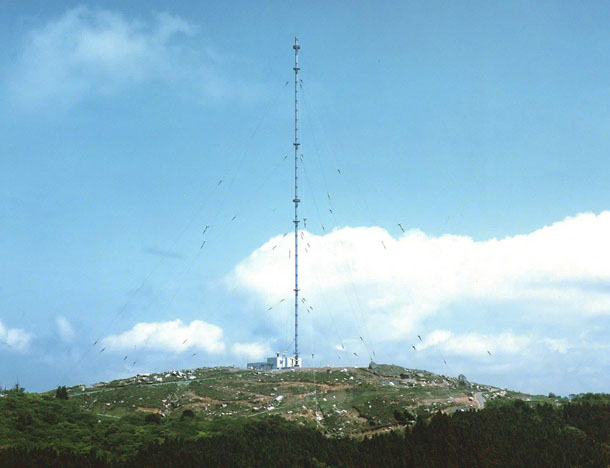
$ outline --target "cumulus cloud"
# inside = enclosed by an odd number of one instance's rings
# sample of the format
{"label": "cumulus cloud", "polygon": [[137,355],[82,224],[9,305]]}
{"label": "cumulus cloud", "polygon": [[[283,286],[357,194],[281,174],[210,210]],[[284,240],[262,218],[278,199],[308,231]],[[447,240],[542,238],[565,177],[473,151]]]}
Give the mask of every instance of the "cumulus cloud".
{"label": "cumulus cloud", "polygon": [[27,350],[33,335],[25,330],[14,328],[7,328],[0,320],[0,347],[6,348],[12,350],[23,352]]}
{"label": "cumulus cloud", "polygon": [[[606,247],[610,234],[610,211],[598,214],[586,213],[568,218],[530,233],[499,239],[476,241],[469,237],[456,235],[431,236],[414,229],[396,239],[379,227],[345,227],[324,235],[303,232],[303,249],[300,265],[300,284],[318,331],[337,329],[339,334],[352,337],[367,331],[374,340],[397,341],[413,337],[421,324],[464,304],[503,304],[512,306],[511,319],[523,321],[533,320],[550,323],[560,318],[564,323],[575,323],[585,317],[592,318],[610,315],[610,292],[606,286],[610,280],[610,250]],[[254,295],[261,304],[272,304],[291,293],[293,264],[288,254],[293,245],[288,237],[277,236],[268,241],[235,267],[227,282],[230,286]],[[453,335],[445,341],[445,346],[468,350],[467,341]],[[553,348],[560,353],[563,348],[557,340]],[[480,340],[469,349],[485,347]],[[268,314],[279,314],[277,308]],[[288,317],[291,310],[282,312]]]}
{"label": "cumulus cloud", "polygon": [[56,105],[69,105],[88,95],[109,95],[123,88],[146,80],[171,78],[177,67],[174,58],[180,52],[174,40],[180,36],[193,35],[195,28],[185,20],[168,14],[157,14],[151,22],[132,19],[110,11],[81,6],[70,10],[40,28],[30,32],[24,45],[8,83],[10,95],[20,103],[27,106],[49,103]]}
{"label": "cumulus cloud", "polygon": [[523,336],[516,335],[510,332],[506,332],[494,335],[490,335],[475,333],[455,334],[447,330],[435,330],[428,334],[418,348],[420,350],[424,350],[431,347],[436,347],[449,354],[456,355],[466,355],[474,357],[482,357],[499,353],[515,355],[528,353],[533,338],[529,336]]}
{"label": "cumulus cloud", "polygon": [[262,360],[271,355],[272,351],[269,342],[257,342],[241,343],[237,342],[232,345],[231,349],[233,353],[237,356],[241,358],[246,358],[249,360]]}
{"label": "cumulus cloud", "polygon": [[558,353],[566,354],[570,347],[566,341],[562,339],[548,338],[544,338],[543,341],[546,346],[551,350]]}
{"label": "cumulus cloud", "polygon": [[225,345],[223,341],[223,330],[219,327],[200,320],[194,320],[187,325],[178,319],[173,321],[163,322],[142,322],[135,325],[132,329],[118,335],[110,335],[102,340],[103,346],[110,350],[130,350],[135,346],[139,349],[145,349],[167,351],[178,353],[191,349],[203,350],[209,353],[221,353],[225,351]]}
{"label": "cumulus cloud", "polygon": [[72,342],[75,335],[75,331],[73,327],[69,321],[65,317],[61,316],[57,316],[55,319],[57,330],[59,334],[62,341],[67,342]]}

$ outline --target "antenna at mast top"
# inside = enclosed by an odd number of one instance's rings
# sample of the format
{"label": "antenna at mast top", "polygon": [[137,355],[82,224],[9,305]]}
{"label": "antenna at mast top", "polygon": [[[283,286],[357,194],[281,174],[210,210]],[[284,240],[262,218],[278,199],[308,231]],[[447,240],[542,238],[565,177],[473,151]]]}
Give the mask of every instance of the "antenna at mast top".
{"label": "antenna at mast top", "polygon": [[300,363],[298,345],[298,296],[299,292],[298,283],[298,229],[299,225],[298,210],[298,206],[300,201],[298,197],[298,156],[300,143],[299,142],[298,95],[298,73],[300,69],[298,62],[298,52],[300,48],[297,37],[295,37],[295,42],[293,46],[295,53],[295,63],[293,68],[295,77],[294,82],[294,90],[295,102],[294,113],[294,173],[294,225],[295,247],[295,284],[294,288],[295,298],[295,336],[294,341],[295,345],[294,352],[294,367],[300,367]]}

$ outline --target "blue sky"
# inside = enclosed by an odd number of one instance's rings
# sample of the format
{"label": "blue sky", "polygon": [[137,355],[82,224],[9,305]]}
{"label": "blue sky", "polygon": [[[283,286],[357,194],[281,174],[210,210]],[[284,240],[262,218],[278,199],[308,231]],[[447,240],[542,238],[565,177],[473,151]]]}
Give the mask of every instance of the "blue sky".
{"label": "blue sky", "polygon": [[608,186],[610,136],[609,7],[595,3],[541,2],[350,2],[349,7],[340,2],[31,2],[3,2],[0,17],[0,81],[2,137],[0,167],[0,385],[21,384],[33,391],[160,370],[211,365],[238,365],[292,348],[291,266],[292,192],[292,93],[293,39],[301,39],[302,133],[301,214],[307,221],[302,244],[302,303],[301,350],[306,365],[367,365],[370,359],[426,369],[528,392],[608,391],[610,312],[610,222]]}

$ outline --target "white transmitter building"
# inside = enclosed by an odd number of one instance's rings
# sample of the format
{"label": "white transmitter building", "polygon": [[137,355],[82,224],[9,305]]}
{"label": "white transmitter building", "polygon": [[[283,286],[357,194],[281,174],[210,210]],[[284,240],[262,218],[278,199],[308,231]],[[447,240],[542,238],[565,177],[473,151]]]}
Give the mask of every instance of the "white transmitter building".
{"label": "white transmitter building", "polygon": [[301,357],[297,358],[290,356],[285,355],[280,356],[280,353],[276,353],[276,356],[267,358],[266,362],[257,362],[247,363],[247,369],[265,370],[288,369],[301,367]]}

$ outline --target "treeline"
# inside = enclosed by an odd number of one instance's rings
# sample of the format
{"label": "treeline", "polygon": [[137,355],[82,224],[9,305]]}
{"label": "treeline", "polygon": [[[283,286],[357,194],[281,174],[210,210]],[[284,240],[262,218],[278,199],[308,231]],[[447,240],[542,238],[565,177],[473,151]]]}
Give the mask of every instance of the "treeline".
{"label": "treeline", "polygon": [[[411,429],[380,434],[360,440],[328,438],[313,427],[305,427],[274,417],[256,421],[242,421],[222,430],[196,435],[197,417],[177,418],[172,424],[182,424],[181,434],[168,432],[155,440],[149,440],[128,456],[114,456],[93,446],[87,452],[71,450],[66,442],[47,440],[47,447],[29,445],[0,448],[0,466],[8,468],[24,467],[101,468],[147,468],[196,467],[233,468],[250,467],[273,468],[370,468],[374,467],[401,468],[522,468],[526,467],[607,468],[610,464],[610,404],[585,401],[557,407],[549,405],[529,406],[519,400],[510,404],[488,408],[482,411],[460,412],[450,415],[438,413],[427,420],[420,418]],[[147,424],[160,430],[167,422]]]}

